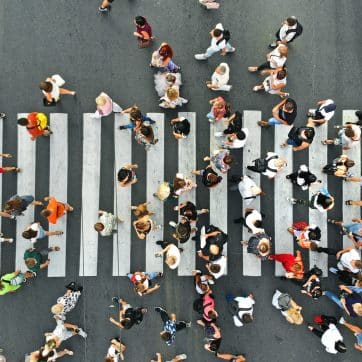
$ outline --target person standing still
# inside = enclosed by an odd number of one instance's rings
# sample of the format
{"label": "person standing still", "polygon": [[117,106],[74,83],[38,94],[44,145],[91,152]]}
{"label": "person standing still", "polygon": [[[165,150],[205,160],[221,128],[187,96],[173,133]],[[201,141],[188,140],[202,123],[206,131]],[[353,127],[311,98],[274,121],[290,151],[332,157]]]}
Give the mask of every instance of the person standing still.
{"label": "person standing still", "polygon": [[227,53],[231,53],[235,52],[235,48],[231,46],[229,42],[230,38],[230,33],[228,30],[224,29],[222,24],[218,23],[215,28],[210,31],[211,41],[210,46],[206,49],[205,53],[195,54],[195,59],[200,60],[206,60],[214,54],[221,51],[221,55],[225,55]]}

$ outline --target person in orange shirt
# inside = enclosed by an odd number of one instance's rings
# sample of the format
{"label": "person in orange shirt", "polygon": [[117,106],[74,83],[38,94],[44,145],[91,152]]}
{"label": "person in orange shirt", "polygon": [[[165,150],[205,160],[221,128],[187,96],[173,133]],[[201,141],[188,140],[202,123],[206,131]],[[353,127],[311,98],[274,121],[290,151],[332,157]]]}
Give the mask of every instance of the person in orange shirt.
{"label": "person in orange shirt", "polygon": [[73,211],[73,207],[67,203],[63,203],[59,202],[56,198],[51,196],[48,196],[44,198],[45,201],[49,201],[47,207],[42,210],[41,213],[42,216],[48,219],[49,223],[56,224],[58,219],[64,215],[65,214]]}
{"label": "person in orange shirt", "polygon": [[31,136],[31,140],[35,141],[37,137],[42,136],[48,136],[53,133],[48,125],[48,119],[46,115],[43,113],[33,112],[29,114],[28,114],[27,118],[21,118],[17,120],[18,125],[26,127],[28,132]]}

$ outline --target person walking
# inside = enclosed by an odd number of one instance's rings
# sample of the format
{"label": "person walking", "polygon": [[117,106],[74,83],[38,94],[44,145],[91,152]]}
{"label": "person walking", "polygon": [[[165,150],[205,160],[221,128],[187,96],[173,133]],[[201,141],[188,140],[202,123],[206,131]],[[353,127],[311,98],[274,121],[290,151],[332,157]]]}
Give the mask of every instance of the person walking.
{"label": "person walking", "polygon": [[39,84],[39,87],[42,92],[44,96],[43,102],[45,106],[54,105],[60,101],[60,95],[65,94],[75,96],[77,92],[66,89],[62,87],[65,83],[65,80],[61,76],[57,74],[47,78]]}
{"label": "person walking", "polygon": [[27,282],[27,279],[29,279],[33,277],[33,273],[29,272],[22,273],[20,269],[19,269],[12,273],[10,273],[4,274],[0,279],[0,297],[9,293],[13,293],[20,288],[23,284]]}
{"label": "person walking", "polygon": [[155,311],[160,314],[160,316],[164,324],[163,329],[163,331],[159,333],[161,337],[169,347],[171,345],[175,342],[176,332],[181,330],[187,328],[191,327],[191,322],[179,321],[176,320],[176,314],[174,313],[168,314],[166,310],[161,307],[155,307]]}
{"label": "person walking", "polygon": [[27,249],[24,253],[24,257],[23,257],[25,264],[27,267],[29,271],[33,272],[34,276],[41,270],[46,269],[50,263],[50,259],[48,258],[48,254],[51,252],[60,250],[60,246],[54,246],[52,247],[38,250],[38,249],[32,247],[32,248]]}
{"label": "person walking", "polygon": [[211,188],[215,187],[222,181],[222,177],[217,174],[213,169],[211,164],[210,164],[203,169],[199,170],[192,170],[192,174],[203,177],[202,178],[202,182],[207,188]]}
{"label": "person walking", "polygon": [[317,106],[318,106],[316,110],[312,112],[308,112],[307,117],[309,117],[308,119],[308,123],[311,123],[315,125],[313,126],[319,126],[325,123],[326,122],[331,120],[335,113],[336,107],[336,105],[332,99],[327,99],[325,100],[321,100],[317,102]]}
{"label": "person walking", "polygon": [[74,282],[70,282],[66,287],[66,291],[65,294],[57,299],[56,303],[51,307],[51,311],[54,317],[58,317],[63,320],[67,319],[66,318],[66,314],[73,310],[76,306],[81,295],[83,290],[82,286]]}
{"label": "person walking", "polygon": [[155,243],[160,246],[161,246],[162,250],[156,253],[155,256],[157,257],[161,257],[165,254],[166,254],[165,259],[164,259],[169,268],[173,270],[177,268],[179,266],[181,258],[181,254],[183,251],[183,249],[178,247],[175,244],[165,241],[160,240]]}
{"label": "person walking", "polygon": [[144,240],[151,231],[156,230],[160,230],[162,225],[158,225],[151,219],[150,215],[146,215],[140,218],[139,218],[132,223],[134,229],[139,239]]}
{"label": "person walking", "polygon": [[119,130],[132,129],[136,130],[138,129],[143,125],[141,124],[150,125],[157,123],[149,117],[143,114],[139,108],[139,107],[135,105],[124,110],[120,113],[122,114],[129,114],[130,116],[130,121],[132,121],[128,124],[119,126]]}
{"label": "person walking", "polygon": [[100,119],[109,115],[113,113],[120,113],[122,112],[122,108],[116,103],[112,100],[110,96],[108,96],[105,92],[101,92],[95,99],[95,102],[97,107],[96,111],[93,116],[95,118]]}
{"label": "person walking", "polygon": [[181,217],[179,221],[177,223],[173,221],[170,221],[169,224],[174,230],[173,235],[172,233],[173,238],[179,242],[180,243],[186,243],[189,239],[192,233],[196,233],[197,229],[196,227],[191,228],[191,224],[189,219],[185,217]]}
{"label": "person walking", "polygon": [[229,41],[231,36],[229,31],[225,29],[221,23],[218,23],[215,28],[210,31],[211,41],[210,46],[206,49],[205,53],[195,54],[195,59],[200,60],[206,60],[214,54],[221,51],[221,55],[225,55],[227,53],[231,53],[235,52],[235,48],[230,45]]}
{"label": "person walking", "polygon": [[215,122],[223,120],[230,115],[230,105],[226,102],[224,98],[219,96],[219,97],[211,99],[209,103],[211,106],[210,112],[206,115],[209,120],[209,122]]}
{"label": "person walking", "polygon": [[330,291],[324,291],[323,295],[327,297],[337,305],[341,309],[351,317],[362,317],[362,296],[359,294],[352,291],[351,289],[344,285],[339,285],[339,288],[342,292],[340,296],[338,296],[334,293]]}
{"label": "person walking", "polygon": [[256,185],[256,183],[248,176],[246,175],[241,177],[233,176],[232,175],[231,181],[234,183],[238,182],[238,184],[236,185],[232,185],[229,189],[231,190],[229,191],[234,191],[239,190],[241,196],[245,205],[247,206],[251,204],[254,199],[258,196],[264,195],[265,194],[260,187]]}
{"label": "person walking", "polygon": [[118,171],[117,176],[118,183],[120,187],[127,187],[132,185],[138,182],[137,175],[136,177],[136,173],[134,170],[138,168],[138,164],[126,164]]}
{"label": "person walking", "polygon": [[171,109],[175,109],[176,107],[180,107],[184,104],[188,103],[188,100],[180,96],[179,88],[175,86],[173,86],[167,88],[164,96],[160,98],[161,103],[158,105],[162,108]]}
{"label": "person walking", "polygon": [[362,245],[362,219],[357,218],[353,218],[351,223],[345,223],[345,222],[332,219],[328,219],[327,221],[332,224],[338,225],[341,229],[341,233],[348,236],[352,241],[355,247],[356,248],[360,248]]}
{"label": "person walking", "polygon": [[293,126],[290,130],[288,134],[288,138],[285,142],[280,145],[281,148],[285,148],[288,144],[289,145],[293,146],[293,151],[300,151],[305,149],[309,147],[313,141],[315,135],[315,131],[313,127],[312,128],[309,122],[306,126],[298,127]]}
{"label": "person walking", "polygon": [[226,274],[227,264],[227,258],[225,255],[221,255],[220,257],[216,259],[209,262],[210,263],[205,264],[205,266],[209,273],[213,278],[214,281],[219,278]]}
{"label": "person walking", "polygon": [[304,275],[304,264],[302,258],[301,252],[298,250],[296,252],[296,257],[292,254],[284,253],[286,254],[273,254],[268,256],[269,261],[270,260],[274,260],[278,262],[282,263],[283,267],[285,271],[285,278],[288,278],[303,279]]}
{"label": "person walking", "polygon": [[286,160],[280,157],[274,152],[267,152],[266,157],[257,159],[253,161],[254,165],[248,165],[247,168],[248,170],[259,173],[266,176],[270,179],[273,179],[277,174],[280,171],[287,165]]}
{"label": "person walking", "polygon": [[334,197],[330,195],[329,191],[326,189],[321,189],[320,191],[316,192],[312,195],[311,199],[309,202],[301,199],[291,198],[287,198],[287,200],[291,202],[293,204],[300,204],[305,206],[309,206],[311,209],[315,209],[320,212],[326,212],[331,210],[334,206]]}
{"label": "person walking", "polygon": [[313,251],[316,251],[319,245],[321,238],[321,231],[319,227],[313,224],[308,225],[308,223],[304,221],[298,221],[293,223],[293,225],[287,229],[289,233],[293,235],[296,241],[300,247],[305,249],[309,249]]}
{"label": "person walking", "polygon": [[144,315],[147,313],[147,309],[142,307],[138,307],[134,308],[128,302],[121,298],[119,299],[114,296],[113,301],[118,304],[120,308],[119,315],[119,321],[117,321],[112,317],[109,319],[111,323],[117,326],[122,329],[130,329],[135,324],[139,325],[143,320]]}
{"label": "person walking", "polygon": [[22,216],[24,211],[28,208],[29,205],[39,206],[43,206],[43,202],[35,200],[33,196],[31,195],[24,195],[20,196],[18,195],[14,195],[5,203],[3,213],[8,214],[6,215],[1,215],[3,216],[14,219],[18,216]]}
{"label": "person walking", "polygon": [[185,139],[189,135],[191,126],[189,121],[184,117],[177,117],[179,118],[172,119],[170,123],[172,127],[172,133],[176,140]]}
{"label": "person walking", "polygon": [[105,358],[105,362],[119,362],[119,359],[124,361],[124,353],[126,350],[126,345],[122,343],[121,342],[119,337],[115,337],[110,340],[111,345],[109,346],[106,357]]}
{"label": "person walking", "polygon": [[[10,166],[12,167],[6,166],[1,166],[0,169],[0,174],[11,172],[15,172],[17,173],[21,172],[21,169],[16,166]],[[11,154],[5,153],[0,153],[0,157],[9,158],[13,157],[12,156]]]}
{"label": "person walking", "polygon": [[337,128],[341,128],[338,132],[338,134],[336,138],[323,140],[322,143],[324,145],[329,145],[342,146],[342,150],[347,150],[351,149],[358,144],[359,144],[361,137],[361,129],[359,125],[353,124],[345,124],[345,125],[340,127],[340,126]]}
{"label": "person walking", "polygon": [[228,84],[230,75],[230,69],[228,65],[228,64],[223,62],[218,65],[212,75],[211,80],[206,82],[206,86],[210,89],[216,91],[223,91],[228,92],[231,90],[232,86]]}
{"label": "person walking", "polygon": [[155,38],[152,33],[152,28],[145,17],[141,16],[136,16],[134,19],[134,23],[136,26],[136,30],[133,34],[137,39],[139,48],[146,48],[152,45],[152,42]]}
{"label": "person walking", "polygon": [[289,93],[283,91],[282,89],[286,86],[287,82],[287,73],[286,68],[278,68],[274,69],[269,70],[265,69],[262,74],[269,76],[264,79],[263,83],[258,85],[254,86],[252,90],[256,92],[263,90],[267,93],[272,94],[278,95],[282,98],[289,97]]}
{"label": "person walking", "polygon": [[241,245],[247,247],[247,253],[253,254],[262,261],[267,260],[271,252],[271,237],[264,233],[257,233],[259,234],[252,235],[249,239],[248,241],[240,241]]}
{"label": "person walking", "polygon": [[246,208],[245,211],[244,217],[241,216],[240,218],[236,219],[234,219],[234,223],[241,223],[247,228],[249,233],[254,234],[260,234],[265,233],[265,229],[262,226],[263,215],[257,210],[252,208]]}
{"label": "person walking", "polygon": [[297,105],[295,101],[291,98],[285,98],[272,109],[272,117],[267,120],[269,121],[258,121],[258,125],[262,127],[268,127],[278,125],[280,124],[285,125],[292,125],[297,115]]}
{"label": "person walking", "polygon": [[238,296],[240,297],[235,297],[230,294],[225,297],[228,303],[229,309],[232,313],[234,325],[237,327],[241,327],[245,324],[251,323],[253,320],[253,313],[254,309],[255,299],[254,295],[250,293],[248,296],[244,297]]}
{"label": "person walking", "polygon": [[155,138],[154,132],[152,126],[143,125],[139,128],[135,129],[135,139],[137,143],[143,145],[146,151],[149,151],[151,148],[151,146],[157,144],[158,140],[158,139]]}
{"label": "person walking", "polygon": [[48,219],[48,222],[52,224],[56,224],[58,219],[65,215],[65,214],[73,212],[74,209],[70,204],[66,203],[59,202],[55,197],[52,196],[48,196],[44,198],[44,201],[48,202],[48,204],[40,213],[43,217]]}
{"label": "person walking", "polygon": [[186,201],[186,202],[180,204],[174,207],[174,211],[178,211],[180,217],[184,217],[188,219],[193,225],[197,222],[199,214],[200,215],[209,213],[209,210],[204,208],[203,209],[197,210],[196,206],[191,202],[190,201]]}
{"label": "person walking", "polygon": [[285,317],[287,321],[291,324],[301,325],[303,322],[303,317],[301,313],[302,307],[297,304],[291,297],[288,293],[283,293],[276,289],[272,299],[272,304],[276,309],[281,310],[281,314]]}
{"label": "person walking", "polygon": [[330,163],[323,167],[322,171],[327,174],[329,175],[333,175],[337,177],[345,178],[346,177],[351,176],[349,169],[355,165],[355,162],[348,157],[347,155],[343,154],[340,157],[336,158]]}
{"label": "person walking", "polygon": [[272,51],[266,55],[266,59],[267,61],[259,66],[252,66],[248,67],[248,71],[251,72],[261,72],[264,70],[268,70],[272,69],[283,68],[287,60],[288,52],[288,47],[284,44],[280,44]]}
{"label": "person walking", "polygon": [[206,342],[204,345],[204,349],[215,354],[216,354],[220,347],[222,339],[221,329],[214,322],[206,323],[201,320],[197,320],[197,324],[203,327],[205,335],[204,341]]}
{"label": "person walking", "polygon": [[314,174],[310,171],[308,166],[304,164],[303,164],[298,167],[298,170],[286,176],[286,179],[288,179],[295,185],[299,186],[299,188],[303,191],[304,191],[308,190],[310,186],[317,183],[321,183],[323,181],[317,179],[316,175]]}
{"label": "person walking", "polygon": [[28,225],[22,233],[22,237],[29,240],[34,244],[40,239],[50,236],[55,236],[64,234],[63,233],[63,231],[48,231],[44,230],[40,223],[41,222],[35,222],[33,223]]}
{"label": "person walking", "polygon": [[345,353],[347,350],[345,345],[343,341],[343,337],[339,331],[336,326],[337,322],[337,318],[323,315],[315,317],[315,319],[321,327],[321,330],[316,328],[311,324],[308,324],[308,329],[314,334],[321,339],[321,343],[325,348],[326,352],[333,354],[341,353]]}
{"label": "person walking", "polygon": [[159,97],[161,97],[165,96],[165,94],[168,88],[173,87],[174,87],[179,90],[180,86],[182,85],[181,74],[180,72],[176,73],[167,72],[163,72],[159,71],[154,76],[155,89]]}
{"label": "person walking", "polygon": [[233,162],[233,157],[230,152],[231,151],[225,150],[215,150],[212,156],[205,156],[202,160],[206,162],[208,161],[212,162],[215,166],[220,172],[225,174],[226,173],[230,170],[232,162]]}
{"label": "person walking", "polygon": [[275,35],[277,39],[268,46],[272,49],[278,46],[280,44],[287,44],[292,42],[303,33],[303,28],[295,16],[291,16],[282,22],[281,26],[278,30]]}
{"label": "person walking", "polygon": [[52,132],[48,124],[48,120],[47,116],[43,113],[37,112],[32,112],[27,115],[27,117],[19,118],[17,124],[26,128],[31,137],[31,140],[34,141],[41,136],[51,136]]}
{"label": "person walking", "polygon": [[117,229],[118,223],[122,223],[123,221],[118,217],[114,215],[110,212],[99,210],[98,212],[99,218],[97,222],[94,226],[94,229],[102,236],[111,236]]}
{"label": "person walking", "polygon": [[180,71],[181,67],[175,64],[172,59],[174,54],[173,50],[169,44],[165,42],[163,42],[157,50],[152,53],[152,59],[151,57],[150,67],[153,67],[158,69],[162,72],[169,72],[176,73]]}
{"label": "person walking", "polygon": [[135,292],[140,296],[141,296],[152,293],[153,292],[160,288],[160,284],[154,284],[156,285],[152,287],[152,280],[163,276],[163,273],[159,272],[145,272],[135,271],[137,272],[127,274],[127,276],[132,283],[133,283]]}

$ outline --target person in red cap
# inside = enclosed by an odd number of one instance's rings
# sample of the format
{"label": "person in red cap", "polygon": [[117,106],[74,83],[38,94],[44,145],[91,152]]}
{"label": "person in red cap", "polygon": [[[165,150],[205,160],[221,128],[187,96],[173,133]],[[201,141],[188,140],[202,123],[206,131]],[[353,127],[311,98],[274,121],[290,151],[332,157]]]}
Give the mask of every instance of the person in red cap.
{"label": "person in red cap", "polygon": [[56,198],[51,196],[48,196],[44,198],[45,201],[49,201],[47,207],[42,210],[41,213],[42,216],[48,219],[49,223],[54,224],[56,224],[58,219],[64,215],[65,214],[73,211],[73,207],[67,203],[63,203],[59,202]]}

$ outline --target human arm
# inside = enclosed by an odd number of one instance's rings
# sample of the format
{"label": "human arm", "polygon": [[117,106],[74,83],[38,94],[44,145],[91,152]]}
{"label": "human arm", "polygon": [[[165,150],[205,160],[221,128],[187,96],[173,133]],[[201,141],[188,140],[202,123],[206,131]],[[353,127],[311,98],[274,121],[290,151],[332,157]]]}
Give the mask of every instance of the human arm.
{"label": "human arm", "polygon": [[159,289],[160,287],[159,283],[158,285],[157,283],[155,286],[146,290],[143,294],[149,294]]}
{"label": "human arm", "polygon": [[310,145],[310,144],[306,142],[301,142],[303,143],[299,146],[293,147],[293,151],[298,151],[303,150],[309,147]]}
{"label": "human arm", "polygon": [[279,111],[282,106],[286,103],[287,99],[285,99],[283,100],[275,106],[274,107],[272,110],[272,116],[283,124],[286,125],[290,125],[287,122],[279,117]]}
{"label": "human arm", "polygon": [[132,109],[133,108],[137,106],[135,105],[133,106],[128,108],[121,111],[121,115],[122,114],[130,113]]}
{"label": "human arm", "polygon": [[122,329],[124,328],[121,324],[112,317],[110,317],[109,320],[111,323]]}
{"label": "human arm", "polygon": [[209,256],[205,256],[202,252],[201,250],[197,252],[197,255],[201,258],[206,261],[209,261],[210,260]]}
{"label": "human arm", "polygon": [[0,156],[6,158],[10,158],[13,156],[11,154],[7,153],[0,153]]}
{"label": "human arm", "polygon": [[336,257],[338,260],[341,256],[343,254],[350,251],[350,250],[354,249],[354,246],[350,246],[350,247],[345,248],[341,250],[336,253]]}
{"label": "human arm", "polygon": [[40,265],[40,269],[44,269],[47,268],[50,263],[50,259],[47,259],[45,262]]}
{"label": "human arm", "polygon": [[123,167],[127,168],[132,169],[137,169],[138,168],[138,164],[128,164]]}
{"label": "human arm", "polygon": [[172,244],[167,245],[164,249],[163,249],[159,252],[156,254],[159,256],[161,256],[169,250],[172,246]]}

